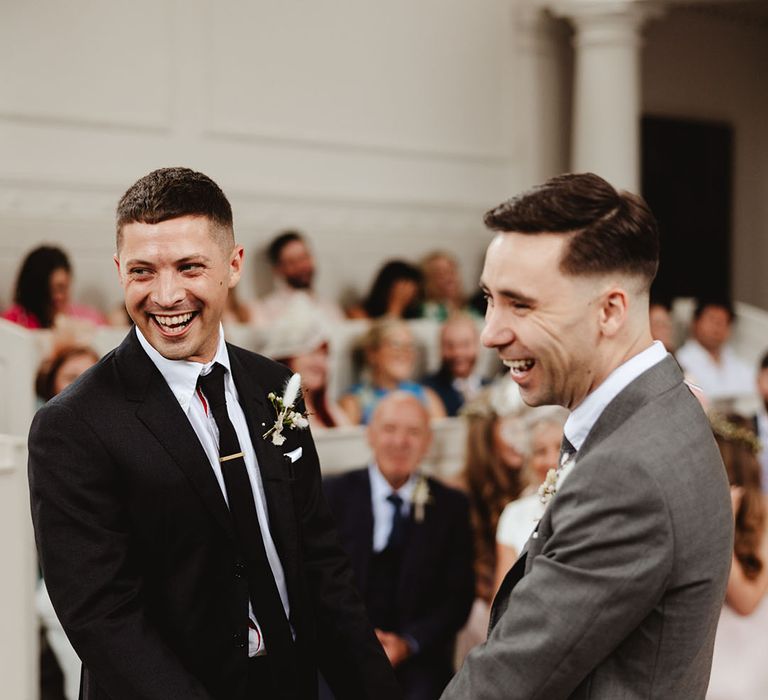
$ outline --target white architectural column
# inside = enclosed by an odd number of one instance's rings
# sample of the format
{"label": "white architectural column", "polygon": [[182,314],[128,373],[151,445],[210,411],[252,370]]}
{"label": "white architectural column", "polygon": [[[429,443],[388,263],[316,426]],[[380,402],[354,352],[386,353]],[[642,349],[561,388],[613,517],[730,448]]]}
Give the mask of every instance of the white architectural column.
{"label": "white architectural column", "polygon": [[569,20],[574,26],[575,69],[574,82],[571,169],[576,172],[592,171],[607,179],[615,186],[637,192],[639,188],[640,64],[641,28],[647,18],[660,14],[660,5],[646,0],[555,0],[544,3],[553,13]]}

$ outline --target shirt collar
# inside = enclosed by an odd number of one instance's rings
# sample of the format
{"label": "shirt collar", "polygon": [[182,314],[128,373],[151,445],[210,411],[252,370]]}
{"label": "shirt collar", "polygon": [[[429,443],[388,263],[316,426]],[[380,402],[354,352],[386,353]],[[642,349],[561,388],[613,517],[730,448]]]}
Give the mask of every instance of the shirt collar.
{"label": "shirt collar", "polygon": [[397,493],[403,500],[404,504],[410,504],[417,477],[414,473],[399,489],[393,489],[381,472],[376,463],[372,462],[369,466],[369,473],[372,499],[374,502],[383,501],[392,493]]}
{"label": "shirt collar", "polygon": [[660,341],[654,341],[652,345],[628,360],[611,372],[605,380],[583,400],[581,404],[571,412],[564,426],[564,434],[574,447],[579,450],[590,431],[604,410],[613,399],[636,378],[649,369],[663,360],[668,353]]}
{"label": "shirt collar", "polygon": [[221,363],[230,373],[230,363],[222,326],[220,325],[217,351],[212,361],[208,363],[203,363],[184,360],[171,360],[161,355],[146,339],[137,326],[136,331],[139,342],[144,350],[160,372],[185,413],[189,410],[196,388],[199,376],[207,374],[216,362]]}

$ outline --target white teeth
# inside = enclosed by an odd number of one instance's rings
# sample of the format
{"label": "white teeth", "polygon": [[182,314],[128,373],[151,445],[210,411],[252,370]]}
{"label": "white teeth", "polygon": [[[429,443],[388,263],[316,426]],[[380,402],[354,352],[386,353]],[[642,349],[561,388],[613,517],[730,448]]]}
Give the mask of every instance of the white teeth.
{"label": "white teeth", "polygon": [[189,312],[184,314],[172,316],[164,316],[154,315],[154,317],[159,324],[167,327],[171,327],[187,323],[192,319],[193,313]]}
{"label": "white teeth", "polygon": [[509,367],[512,371],[521,372],[525,371],[533,367],[534,363],[534,359],[517,359],[515,360],[506,360],[503,362],[505,366]]}

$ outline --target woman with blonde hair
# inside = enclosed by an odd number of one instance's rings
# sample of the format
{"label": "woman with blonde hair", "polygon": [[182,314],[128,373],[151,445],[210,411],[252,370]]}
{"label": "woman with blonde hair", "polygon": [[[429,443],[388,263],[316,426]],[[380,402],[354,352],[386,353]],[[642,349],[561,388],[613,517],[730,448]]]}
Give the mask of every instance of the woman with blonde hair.
{"label": "woman with blonde hair", "polygon": [[382,398],[392,391],[405,391],[414,395],[426,406],[431,418],[445,418],[445,409],[441,400],[433,390],[413,380],[416,368],[417,352],[416,342],[407,323],[397,319],[380,319],[372,324],[362,343],[365,365],[362,380],[350,388],[340,399],[340,405],[353,424],[367,424],[375,407]]}

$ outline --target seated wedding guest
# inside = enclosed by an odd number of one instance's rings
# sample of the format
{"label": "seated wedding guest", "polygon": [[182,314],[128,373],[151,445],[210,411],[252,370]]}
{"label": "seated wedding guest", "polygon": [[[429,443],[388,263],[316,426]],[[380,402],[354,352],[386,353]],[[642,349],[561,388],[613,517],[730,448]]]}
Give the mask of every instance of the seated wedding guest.
{"label": "seated wedding guest", "polygon": [[72,267],[67,255],[61,248],[50,246],[39,246],[28,253],[19,270],[14,293],[14,302],[1,317],[30,329],[51,328],[55,323],[71,319],[91,325],[106,325],[106,319],[100,312],[87,306],[76,304],[71,301]]}
{"label": "seated wedding guest", "polygon": [[391,260],[384,264],[377,274],[366,298],[361,305],[350,308],[347,315],[351,318],[363,318],[376,319],[384,317],[388,318],[411,319],[419,317],[423,280],[421,272],[411,264],[401,260]]}
{"label": "seated wedding guest", "polygon": [[735,527],[733,560],[725,600],[716,635],[712,668],[707,700],[751,700],[768,697],[768,667],[765,662],[765,653],[762,641],[768,633],[768,602],[764,601],[768,585],[768,538],[766,534],[766,506],[761,487],[760,469],[756,456],[759,446],[749,420],[736,414],[712,416],[712,426],[731,487]]}
{"label": "seated wedding guest", "polygon": [[653,339],[661,341],[668,352],[674,353],[676,349],[674,324],[671,314],[671,307],[668,302],[652,298],[649,305],[649,311],[650,329]]}
{"label": "seated wedding guest", "polygon": [[252,322],[258,325],[268,325],[277,320],[291,301],[298,296],[305,297],[314,307],[317,314],[326,321],[333,323],[343,320],[344,315],[339,305],[318,295],[313,287],[316,271],[315,259],[304,236],[297,231],[289,230],[280,233],[269,243],[266,252],[275,280],[275,290],[254,304],[251,309]]}
{"label": "seated wedding guest", "polygon": [[71,384],[86,370],[98,362],[99,356],[95,350],[88,346],[72,345],[64,345],[54,349],[50,356],[41,362],[35,381],[35,388],[37,396],[44,402],[49,400],[57,395]]}
{"label": "seated wedding guest", "polygon": [[[40,579],[36,595],[36,606],[42,628],[40,659],[40,690],[41,700],[78,700],[81,662],[71,645],[53,609],[44,581]],[[35,379],[35,391],[41,401],[46,402],[64,390],[99,360],[99,355],[90,346],[64,345],[55,348],[52,354],[42,362]]]}
{"label": "seated wedding guest", "polygon": [[485,640],[493,594],[496,553],[495,539],[498,520],[505,506],[520,497],[526,484],[523,469],[529,448],[529,443],[522,416],[525,409],[512,382],[505,378],[486,389],[461,411],[467,422],[467,434],[464,466],[456,481],[449,482],[468,495],[474,547],[475,601],[467,626],[462,631],[457,642],[456,658],[460,662],[471,648]]}
{"label": "seated wedding guest", "polygon": [[292,301],[282,317],[267,329],[267,344],[261,349],[261,353],[288,366],[292,372],[301,374],[302,395],[312,430],[346,425],[350,425],[350,420],[338,404],[329,397],[327,392],[329,365],[329,338],[325,327],[317,317],[311,304],[305,298],[298,298]]}
{"label": "seated wedding guest", "polygon": [[568,413],[558,407],[543,407],[531,410],[527,417],[526,426],[530,442],[530,453],[527,465],[528,480],[529,484],[521,498],[507,504],[500,517],[495,535],[496,545],[496,565],[493,588],[494,594],[504,577],[517,559],[536,524],[543,514],[545,507],[538,492],[540,485],[546,481],[549,472],[557,468],[563,434],[563,427]]}
{"label": "seated wedding guest", "polygon": [[441,326],[440,335],[441,367],[437,372],[426,376],[423,380],[424,385],[434,390],[442,401],[449,416],[456,416],[463,405],[477,396],[481,389],[487,382],[476,369],[478,354],[480,348],[479,333],[475,320],[468,314],[459,312],[453,315]]}
{"label": "seated wedding guest", "polygon": [[421,316],[443,322],[452,314],[468,308],[464,294],[457,259],[452,255],[443,251],[435,251],[426,256],[421,262],[421,269],[424,281],[424,300],[421,307]]}
{"label": "seated wedding guest", "polygon": [[677,352],[676,357],[684,372],[699,386],[710,401],[715,402],[754,395],[754,370],[734,352],[728,344],[735,315],[731,303],[723,300],[716,301],[700,300],[696,307],[691,328],[691,336]]}
{"label": "seated wedding guest", "polygon": [[761,473],[763,489],[768,492],[768,352],[766,352],[760,360],[757,378],[757,391],[760,403],[759,408],[753,418],[754,429],[760,442],[761,448],[758,456],[761,466]]}
{"label": "seated wedding guest", "polygon": [[463,494],[421,474],[419,468],[431,444],[430,416],[422,403],[411,394],[397,391],[384,398],[375,409],[367,432],[373,458],[367,467],[324,480],[324,489],[343,544],[352,560],[357,584],[365,600],[369,616],[408,700],[436,700],[451,677],[454,636],[466,620],[473,598],[472,550],[467,501]]}
{"label": "seated wedding guest", "polygon": [[445,416],[445,410],[441,400],[433,390],[413,380],[416,367],[417,349],[414,337],[407,323],[393,319],[382,319],[373,324],[363,339],[363,349],[365,365],[362,381],[354,385],[340,398],[340,405],[353,424],[367,424],[377,403],[390,392],[397,390],[405,391],[414,395],[425,405],[431,418],[441,418]]}

